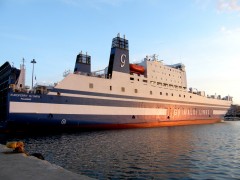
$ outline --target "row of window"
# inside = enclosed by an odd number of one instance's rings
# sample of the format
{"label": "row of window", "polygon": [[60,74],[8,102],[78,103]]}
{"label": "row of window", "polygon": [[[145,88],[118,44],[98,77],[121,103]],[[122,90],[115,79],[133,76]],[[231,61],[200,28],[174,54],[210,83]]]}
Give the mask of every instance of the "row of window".
{"label": "row of window", "polygon": [[[165,77],[158,78],[160,77],[155,76],[157,77],[152,76],[152,79],[156,78],[154,79],[159,79],[163,80],[164,78]],[[173,77],[172,79],[166,79],[166,81],[170,81],[169,80],[172,82],[173,81]],[[176,79],[174,79],[174,82],[176,82]],[[180,78],[181,80],[181,77]],[[179,81],[178,82],[179,84]]]}
{"label": "row of window", "polygon": [[[169,86],[171,88],[177,88],[182,89],[182,87],[183,86],[179,86],[165,83],[153,81],[150,81],[151,85],[155,85],[157,83],[158,86],[162,86],[167,87]],[[131,78],[129,79],[133,81],[135,79],[133,77],[129,77]],[[147,80],[143,80],[144,84],[145,83],[149,82]],[[186,88],[184,87],[183,87],[184,90]],[[136,80],[139,81],[139,79]]]}
{"label": "row of window", "polygon": [[[180,73],[181,73],[181,71],[177,69],[169,68],[163,67],[163,69],[164,69],[175,72]],[[157,64],[155,64],[155,67],[158,68],[162,68],[162,66],[157,66]],[[154,64],[149,64],[152,66],[154,66]]]}
{"label": "row of window", "polygon": [[[169,96],[174,96],[174,94],[172,93],[167,93],[164,95]],[[125,87],[121,87],[121,92],[125,92]],[[90,83],[89,86],[89,88],[93,88],[93,83]],[[138,93],[138,89],[134,89],[134,92],[137,93]],[[109,86],[110,91],[112,91],[112,86]],[[153,95],[153,93],[154,92],[150,91],[150,95]],[[163,92],[160,92],[160,95],[163,95]],[[179,97],[182,97],[181,93],[180,95],[179,93]],[[184,99],[186,96],[187,95],[183,95]],[[189,97],[192,98],[192,96]]]}
{"label": "row of window", "polygon": [[[181,83],[178,81],[174,80],[174,83]],[[132,77],[130,77],[130,80],[134,80],[134,78]],[[147,83],[147,80],[144,80],[142,81]],[[170,80],[170,82],[173,82],[173,80]],[[159,82],[158,82],[158,84],[163,84]],[[163,78],[160,79],[163,80]],[[136,80],[139,81],[139,79]],[[165,80],[168,81],[168,79]],[[152,80],[151,82],[153,82]],[[156,78],[157,80],[157,77]]]}
{"label": "row of window", "polygon": [[[182,76],[181,75],[176,77],[178,78],[180,78],[181,80]],[[134,73],[130,73],[130,75],[134,75]],[[162,73],[163,75],[167,75],[166,73]],[[157,79],[158,77],[157,75],[155,78]],[[139,73],[138,76],[141,76]],[[171,75],[170,73],[169,75],[170,77]],[[153,75],[152,78],[154,78],[154,77]],[[174,77],[176,76],[172,75]],[[153,72],[155,72],[154,70]],[[162,78],[161,79],[162,81]],[[167,79],[166,78],[166,80],[167,80]]]}
{"label": "row of window", "polygon": [[[167,73],[162,72],[162,75],[168,76],[167,75]],[[175,75],[174,74],[170,75],[172,74],[168,74],[170,76],[175,77]],[[181,78],[181,74],[180,76],[176,76],[177,78]],[[161,72],[156,72],[159,73]],[[153,72],[155,72],[154,70]],[[153,79],[153,76],[152,77]],[[156,78],[157,78],[157,77],[156,76]]]}

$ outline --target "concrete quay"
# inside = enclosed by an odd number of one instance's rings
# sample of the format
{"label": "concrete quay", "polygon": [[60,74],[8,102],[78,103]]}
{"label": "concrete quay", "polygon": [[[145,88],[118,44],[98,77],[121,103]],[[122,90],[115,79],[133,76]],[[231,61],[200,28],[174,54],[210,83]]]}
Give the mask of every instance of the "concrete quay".
{"label": "concrete quay", "polygon": [[3,180],[32,180],[30,179],[37,180],[89,180],[93,179],[83,175],[82,175],[71,172],[59,166],[52,164],[47,161],[38,159],[38,158],[32,156],[28,156],[22,153],[10,153],[14,150],[8,148],[4,145],[0,145],[0,179]]}

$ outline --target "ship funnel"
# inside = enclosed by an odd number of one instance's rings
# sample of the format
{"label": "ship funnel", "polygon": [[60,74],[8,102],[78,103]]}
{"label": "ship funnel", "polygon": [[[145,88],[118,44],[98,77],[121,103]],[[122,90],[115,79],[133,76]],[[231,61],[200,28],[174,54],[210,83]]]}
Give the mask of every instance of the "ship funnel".
{"label": "ship funnel", "polygon": [[110,56],[108,70],[108,75],[107,73],[108,78],[112,78],[113,74],[114,71],[118,72],[127,73],[129,74],[129,47],[128,40],[125,39],[125,34],[123,39],[122,37],[121,39],[119,32],[117,36],[118,37],[113,38],[112,43]]}
{"label": "ship funnel", "polygon": [[87,73],[91,73],[91,56],[90,56],[86,53],[87,54],[83,54],[82,51],[77,55],[76,60],[74,71],[74,73],[81,72]]}

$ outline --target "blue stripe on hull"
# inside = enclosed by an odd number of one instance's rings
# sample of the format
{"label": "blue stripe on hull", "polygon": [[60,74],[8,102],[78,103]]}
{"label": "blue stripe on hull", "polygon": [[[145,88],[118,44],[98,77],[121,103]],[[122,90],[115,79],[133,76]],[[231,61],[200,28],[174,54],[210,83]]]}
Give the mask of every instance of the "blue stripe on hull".
{"label": "blue stripe on hull", "polygon": [[[142,102],[142,106],[148,107],[152,104],[156,104],[159,102],[163,102],[167,104],[167,102],[172,103],[179,103],[197,105],[204,105],[208,107],[214,104],[194,103],[184,101],[180,101],[168,100],[153,98],[147,98],[130,96],[116,95],[110,94],[96,93],[90,92],[76,91],[75,94],[84,95],[91,95],[100,97],[111,98],[119,98],[118,100],[100,99],[84,97],[75,97],[65,96],[59,95],[61,96],[51,95],[36,95],[30,94],[14,93],[10,94],[10,101],[19,102],[30,102],[43,103],[64,104],[69,104],[96,105],[116,106],[115,102],[119,102],[117,106],[125,107],[129,107],[129,102],[131,102],[133,107],[135,107],[139,104],[138,102],[134,102],[134,100],[141,100],[154,101],[157,103],[150,103]],[[220,105],[215,105],[213,106],[218,106],[220,109],[225,107],[226,109],[226,106]],[[120,100],[123,98],[130,100],[128,102]],[[67,90],[61,90],[64,92],[71,92],[73,91]]]}
{"label": "blue stripe on hull", "polygon": [[[116,94],[101,93],[85,91],[72,90],[64,89],[58,89],[54,88],[51,92],[56,92],[72,94],[85,95],[95,96],[100,97],[107,97],[116,98],[123,99],[121,98],[132,100],[141,100],[154,101],[158,102],[159,101],[178,103],[190,103],[192,102],[186,102],[186,100],[177,100],[179,101],[172,100],[168,100],[160,98],[156,98],[156,96],[153,96],[154,98],[141,97],[133,96],[120,95]],[[212,105],[222,107],[227,107],[223,105],[210,104],[194,102],[192,104],[205,105],[211,106]],[[190,96],[192,95],[186,92],[179,92],[179,94],[175,94],[178,96],[180,94],[185,94]]]}

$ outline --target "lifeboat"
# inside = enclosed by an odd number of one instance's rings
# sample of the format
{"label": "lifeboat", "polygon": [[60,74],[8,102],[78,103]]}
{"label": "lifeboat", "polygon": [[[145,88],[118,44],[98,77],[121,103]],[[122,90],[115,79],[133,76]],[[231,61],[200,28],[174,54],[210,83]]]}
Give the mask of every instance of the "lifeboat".
{"label": "lifeboat", "polygon": [[143,68],[145,67],[135,64],[131,64],[129,65],[130,67],[130,71],[131,73],[144,74],[145,69]]}

